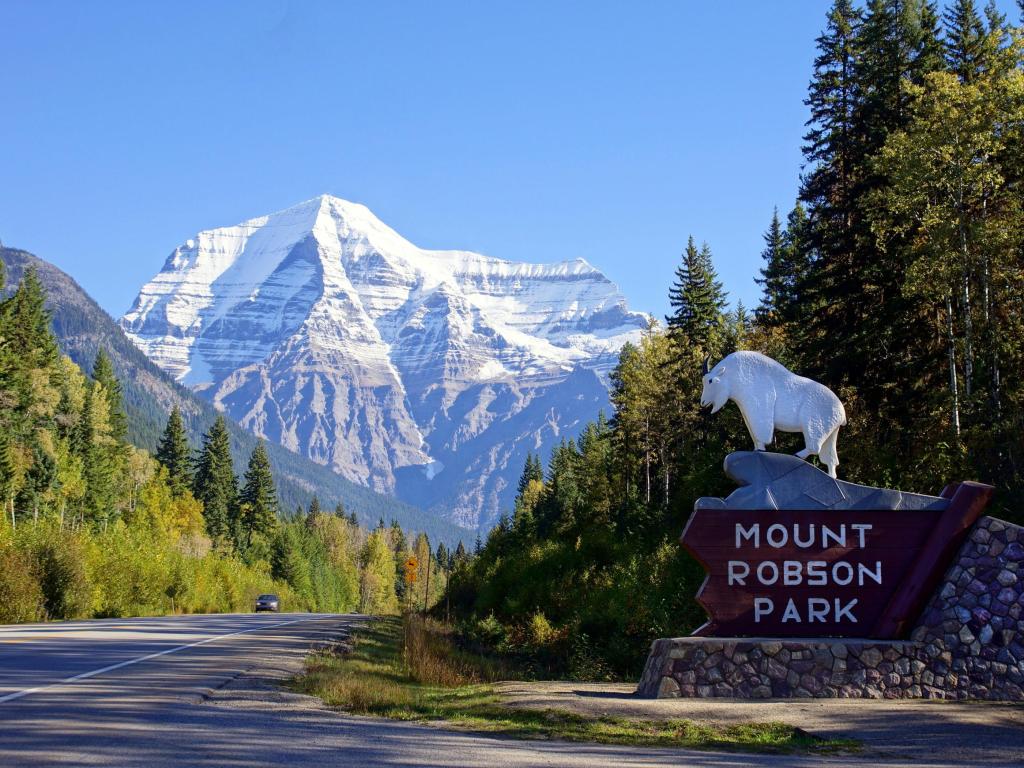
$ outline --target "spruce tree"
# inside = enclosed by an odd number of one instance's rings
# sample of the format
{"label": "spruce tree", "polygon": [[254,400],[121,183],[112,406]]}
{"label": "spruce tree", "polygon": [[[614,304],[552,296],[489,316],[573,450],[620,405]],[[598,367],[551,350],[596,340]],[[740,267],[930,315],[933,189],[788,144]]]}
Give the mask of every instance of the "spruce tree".
{"label": "spruce tree", "polygon": [[676,278],[669,291],[670,305],[674,313],[666,318],[671,333],[683,344],[696,345],[707,351],[716,338],[716,330],[721,327],[722,314],[726,304],[726,294],[714,268],[710,248],[706,243],[698,250],[691,235],[676,274]]}
{"label": "spruce tree", "polygon": [[535,455],[531,452],[528,452],[523,471],[520,478],[517,488],[517,496],[522,496],[531,481],[543,481],[543,469],[539,455]]}
{"label": "spruce tree", "polygon": [[849,0],[836,0],[827,16],[826,30],[816,39],[817,51],[812,78],[805,103],[810,108],[809,128],[804,137],[803,155],[810,169],[803,182],[801,198],[810,204],[815,213],[818,237],[822,244],[842,244],[849,226],[848,213],[854,180],[857,138],[854,123],[854,112],[859,98],[855,78],[856,36],[861,20],[860,14]]}
{"label": "spruce tree", "polygon": [[918,12],[919,42],[916,53],[917,69],[917,76],[914,81],[919,86],[922,82],[922,76],[930,72],[943,71],[945,64],[945,47],[941,30],[942,22],[941,15],[935,2],[921,2]]}
{"label": "spruce tree", "polygon": [[85,487],[82,502],[82,518],[85,522],[104,527],[112,515],[114,503],[114,493],[113,480],[114,469],[109,452],[105,450],[100,438],[101,432],[96,405],[96,385],[87,384],[82,408],[78,424],[73,437],[72,449],[82,460],[82,473]]}
{"label": "spruce tree", "polygon": [[944,20],[946,29],[945,42],[946,59],[949,70],[958,76],[962,82],[969,84],[975,81],[983,72],[986,66],[986,30],[973,0],[957,0],[945,11]]}
{"label": "spruce tree", "polygon": [[435,555],[436,561],[438,563],[442,570],[447,570],[449,561],[449,553],[443,541],[438,543]]}
{"label": "spruce tree", "polygon": [[191,451],[179,407],[175,405],[172,409],[156,452],[155,459],[168,470],[168,482],[175,497],[179,497],[193,486],[192,473]]}
{"label": "spruce tree", "polygon": [[193,484],[193,495],[203,503],[203,511],[208,535],[221,547],[227,544],[237,521],[237,481],[233,468],[230,450],[230,440],[224,416],[219,415],[204,437],[202,449],[197,461]]}
{"label": "spruce tree", "polygon": [[251,454],[244,477],[244,484],[240,494],[240,527],[242,534],[241,544],[247,548],[251,546],[254,536],[268,538],[276,528],[279,503],[276,489],[264,443],[260,440]]}
{"label": "spruce tree", "polygon": [[765,246],[761,254],[764,265],[760,270],[761,277],[755,280],[762,288],[762,300],[755,313],[759,322],[763,326],[779,325],[781,309],[788,293],[788,284],[791,278],[785,258],[786,244],[782,227],[776,206],[768,229],[763,236]]}
{"label": "spruce tree", "polygon": [[104,349],[100,348],[95,359],[92,375],[93,380],[102,385],[107,404],[110,435],[116,442],[124,442],[127,435],[127,419],[124,408],[122,387],[114,372],[111,361]]}
{"label": "spruce tree", "polygon": [[307,515],[308,518],[314,518],[322,513],[322,508],[318,496],[314,494],[308,508]]}
{"label": "spruce tree", "polygon": [[50,315],[45,307],[46,297],[44,289],[34,268],[29,268],[12,297],[5,304],[5,340],[9,354],[15,357],[15,362],[19,370],[26,371],[33,369],[54,369],[59,357],[57,342],[50,329]]}
{"label": "spruce tree", "polygon": [[18,472],[14,461],[12,441],[7,432],[0,432],[0,501],[1,505],[0,509],[5,519],[9,519],[13,524],[15,513],[14,501],[18,488]]}

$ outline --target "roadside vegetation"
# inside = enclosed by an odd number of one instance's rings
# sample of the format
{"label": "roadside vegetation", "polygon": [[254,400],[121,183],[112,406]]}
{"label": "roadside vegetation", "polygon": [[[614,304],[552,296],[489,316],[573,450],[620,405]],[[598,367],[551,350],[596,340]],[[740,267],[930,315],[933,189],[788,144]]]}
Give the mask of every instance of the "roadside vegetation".
{"label": "roadside vegetation", "polygon": [[522,676],[504,660],[458,647],[451,630],[439,622],[413,613],[400,617],[381,618],[355,631],[348,649],[311,655],[305,673],[293,683],[297,690],[322,698],[328,705],[353,713],[404,720],[441,723],[448,727],[525,738],[554,739],[612,744],[820,754],[857,749],[856,743],[844,740],[820,740],[783,723],[751,723],[721,727],[681,719],[655,720],[614,717],[594,717],[559,709],[533,709],[508,706],[494,683]]}
{"label": "roadside vegetation", "polygon": [[[190,445],[178,409],[170,413],[155,456],[131,444],[122,388],[105,353],[101,349],[89,375],[59,353],[46,310],[43,287],[31,269],[5,299],[3,265],[0,261],[0,623],[193,612],[250,611],[259,592],[278,592],[284,611],[397,613],[404,605],[433,606],[447,581],[425,534],[411,535],[395,524],[368,529],[340,505],[325,510],[315,496],[307,509],[281,510],[267,454],[261,442],[251,452],[243,478],[236,477],[226,422],[218,417],[199,446]],[[445,564],[452,559],[441,546]]]}

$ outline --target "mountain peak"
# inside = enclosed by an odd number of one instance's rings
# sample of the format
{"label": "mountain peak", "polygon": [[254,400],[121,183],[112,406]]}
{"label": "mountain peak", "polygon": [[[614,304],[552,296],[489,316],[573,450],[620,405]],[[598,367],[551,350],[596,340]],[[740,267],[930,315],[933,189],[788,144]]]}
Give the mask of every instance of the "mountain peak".
{"label": "mountain peak", "polygon": [[359,204],[326,194],[234,226],[201,231],[176,250],[158,275],[144,287],[120,323],[133,341],[164,370],[197,390],[252,431],[329,466],[350,480],[443,508],[464,523],[489,522],[510,505],[526,451],[546,451],[608,406],[607,375],[625,341],[637,341],[647,322],[644,314],[630,311],[614,283],[580,258],[549,264],[515,262],[471,252],[420,249]]}

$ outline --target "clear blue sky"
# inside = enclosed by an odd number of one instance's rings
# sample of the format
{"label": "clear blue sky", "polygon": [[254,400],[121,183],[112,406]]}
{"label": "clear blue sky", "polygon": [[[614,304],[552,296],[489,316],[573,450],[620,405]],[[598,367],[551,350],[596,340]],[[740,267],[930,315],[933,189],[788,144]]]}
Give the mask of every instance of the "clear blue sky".
{"label": "clear blue sky", "polygon": [[666,290],[688,234],[710,243],[730,296],[754,305],[759,291],[752,281],[772,206],[791,207],[799,177],[804,95],[828,1],[760,2],[337,2],[64,2],[0,0],[0,237],[6,245],[29,249],[71,273],[110,313],[120,315],[174,247],[200,229],[236,223],[326,192],[364,203],[403,235],[423,247],[469,249],[507,258],[549,262],[582,256],[617,281],[633,307],[662,315],[667,309]]}

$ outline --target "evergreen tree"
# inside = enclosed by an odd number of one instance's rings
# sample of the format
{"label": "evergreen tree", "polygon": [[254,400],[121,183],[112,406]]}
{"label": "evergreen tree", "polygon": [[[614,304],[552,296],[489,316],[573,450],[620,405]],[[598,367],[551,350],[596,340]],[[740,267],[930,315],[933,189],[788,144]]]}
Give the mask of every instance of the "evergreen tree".
{"label": "evergreen tree", "polygon": [[944,20],[946,29],[945,42],[946,59],[949,70],[966,83],[974,82],[983,72],[986,67],[986,30],[973,0],[957,0],[945,11]]}
{"label": "evergreen tree", "polygon": [[122,387],[114,372],[112,364],[105,350],[101,348],[98,352],[94,362],[92,379],[102,385],[107,404],[107,417],[109,425],[110,434],[116,442],[123,442],[127,437],[127,419],[124,408]]}
{"label": "evergreen tree", "polygon": [[271,559],[271,571],[274,578],[287,582],[295,592],[304,605],[308,606],[314,602],[313,587],[309,561],[303,556],[301,543],[296,527],[286,526],[280,530],[273,543]]}
{"label": "evergreen tree", "polygon": [[170,414],[155,455],[156,460],[167,469],[170,487],[175,497],[179,497],[193,486],[192,474],[191,450],[179,407],[174,405]]}
{"label": "evergreen tree", "polygon": [[778,324],[782,308],[785,304],[789,292],[788,288],[791,278],[786,261],[786,246],[784,234],[776,206],[768,229],[763,236],[765,247],[761,254],[764,265],[760,271],[761,277],[755,281],[763,288],[761,303],[756,312],[758,321],[763,325],[773,325]]}
{"label": "evergreen tree", "polygon": [[237,502],[238,498],[237,479],[234,473],[230,449],[230,440],[224,417],[219,415],[204,437],[203,444],[196,465],[193,483],[193,495],[203,503],[203,511],[208,535],[216,542],[222,545],[226,544],[233,533],[237,522]]}
{"label": "evergreen tree", "polygon": [[520,478],[517,488],[517,496],[522,496],[531,481],[536,481],[541,482],[543,479],[543,469],[539,455],[535,456],[532,452],[528,452],[523,472]]}
{"label": "evergreen tree", "polygon": [[801,199],[810,205],[814,215],[818,250],[849,249],[850,212],[854,181],[857,137],[854,116],[858,95],[855,73],[857,34],[862,17],[849,0],[835,0],[827,16],[826,30],[816,39],[817,53],[814,63],[814,71],[805,103],[810,108],[809,128],[804,137],[804,158],[810,169],[801,189]]}
{"label": "evergreen tree", "polygon": [[717,335],[721,328],[722,314],[726,304],[726,294],[714,268],[710,248],[705,242],[699,251],[691,235],[676,274],[676,278],[669,292],[670,303],[673,313],[666,318],[670,331],[684,344],[696,345],[706,351],[719,340]]}
{"label": "evergreen tree", "polygon": [[[56,340],[50,330],[50,316],[45,307],[46,296],[42,285],[34,268],[29,268],[26,272],[14,295],[5,302],[4,340],[8,355],[19,371],[26,372],[32,370],[55,370],[59,354]],[[21,392],[23,398],[31,393]],[[28,382],[18,382],[26,387]]]}
{"label": "evergreen tree", "polygon": [[349,516],[349,524],[353,527],[358,527],[358,518],[355,512],[353,510]]}
{"label": "evergreen tree", "polygon": [[72,449],[82,462],[82,471],[85,487],[81,519],[85,522],[103,526],[109,522],[114,506],[113,468],[109,455],[104,449],[101,439],[103,428],[96,396],[96,384],[87,384],[80,418],[74,435]]}
{"label": "evergreen tree", "polygon": [[252,453],[244,477],[244,484],[240,494],[240,523],[243,539],[241,543],[247,548],[251,546],[254,536],[265,538],[269,538],[277,526],[277,519],[279,504],[277,493],[264,443],[259,441]]}
{"label": "evergreen tree", "polygon": [[318,515],[322,514],[322,508],[318,497],[315,493],[308,508],[307,517],[310,518],[314,518]]}
{"label": "evergreen tree", "polygon": [[13,455],[14,451],[11,438],[6,432],[0,432],[0,501],[2,505],[0,511],[5,519],[9,519],[14,525],[15,515],[14,501],[19,486],[18,471]]}
{"label": "evergreen tree", "polygon": [[443,541],[438,543],[435,555],[436,561],[442,569],[447,570],[449,566],[449,552]]}

